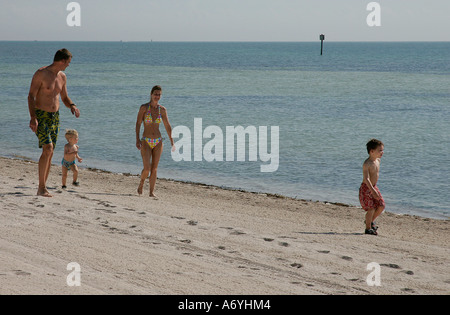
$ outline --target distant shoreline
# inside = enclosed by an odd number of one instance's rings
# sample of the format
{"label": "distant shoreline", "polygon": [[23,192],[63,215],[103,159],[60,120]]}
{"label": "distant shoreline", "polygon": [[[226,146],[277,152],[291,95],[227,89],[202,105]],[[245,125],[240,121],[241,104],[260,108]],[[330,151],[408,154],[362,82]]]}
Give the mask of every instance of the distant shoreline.
{"label": "distant shoreline", "polygon": [[[30,43],[34,42],[45,43],[104,43],[272,43],[320,43],[320,40],[314,41],[168,41],[158,40],[138,41],[116,40],[113,41],[109,40],[90,40],[80,41],[76,40],[72,41],[64,40],[0,40],[0,42],[19,42]],[[450,43],[450,41],[337,41],[327,40],[326,43],[391,43]]]}

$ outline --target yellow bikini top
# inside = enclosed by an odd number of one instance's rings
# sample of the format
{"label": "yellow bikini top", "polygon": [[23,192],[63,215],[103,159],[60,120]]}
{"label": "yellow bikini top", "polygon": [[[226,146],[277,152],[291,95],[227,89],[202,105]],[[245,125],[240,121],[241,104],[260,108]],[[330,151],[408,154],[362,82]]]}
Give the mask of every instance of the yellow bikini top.
{"label": "yellow bikini top", "polygon": [[[151,105],[149,105],[147,113],[144,120],[147,123],[152,123],[153,121],[151,111]],[[157,118],[154,122],[155,123],[160,124],[162,122],[161,113],[161,108],[158,104],[158,109],[159,113]]]}

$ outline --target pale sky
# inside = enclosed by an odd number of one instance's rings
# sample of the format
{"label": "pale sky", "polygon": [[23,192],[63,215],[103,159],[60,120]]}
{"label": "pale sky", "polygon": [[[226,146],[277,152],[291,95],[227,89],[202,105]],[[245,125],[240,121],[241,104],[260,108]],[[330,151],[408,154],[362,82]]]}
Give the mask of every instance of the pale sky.
{"label": "pale sky", "polygon": [[68,15],[67,6],[72,0],[0,0],[0,40],[79,41],[232,41],[318,41],[319,34],[324,33],[328,41],[450,41],[450,0],[377,0],[381,8],[381,26],[368,27],[366,20],[370,12],[366,7],[372,0],[127,0],[82,0],[76,1],[80,6],[81,27],[68,27],[66,20]]}

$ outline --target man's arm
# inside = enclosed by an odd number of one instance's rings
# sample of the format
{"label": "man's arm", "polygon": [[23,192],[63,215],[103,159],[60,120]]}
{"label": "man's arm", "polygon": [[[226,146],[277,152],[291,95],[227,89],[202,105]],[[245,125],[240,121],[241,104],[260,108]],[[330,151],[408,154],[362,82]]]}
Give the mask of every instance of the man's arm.
{"label": "man's arm", "polygon": [[35,108],[36,110],[36,98],[42,83],[42,76],[40,71],[37,71],[34,75],[32,79],[28,96],[28,106],[30,117],[30,123],[29,127],[30,127],[32,131],[36,133],[38,125],[38,121],[37,123]]}
{"label": "man's arm", "polygon": [[67,88],[67,79],[64,73],[63,75],[64,84],[61,92],[61,98],[65,106],[71,109],[72,114],[76,116],[77,118],[80,116],[80,112],[76,105],[74,104],[68,95]]}

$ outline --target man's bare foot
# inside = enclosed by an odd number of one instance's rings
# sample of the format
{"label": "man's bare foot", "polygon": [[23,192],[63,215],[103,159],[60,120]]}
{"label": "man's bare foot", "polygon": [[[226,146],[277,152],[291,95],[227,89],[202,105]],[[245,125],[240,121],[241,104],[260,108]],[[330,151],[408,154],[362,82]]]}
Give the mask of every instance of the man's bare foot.
{"label": "man's bare foot", "polygon": [[154,193],[150,193],[149,196],[153,198],[158,199],[158,198]]}
{"label": "man's bare foot", "polygon": [[39,188],[37,194],[37,196],[47,197],[49,198],[53,197],[46,188]]}

